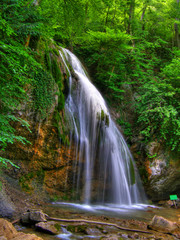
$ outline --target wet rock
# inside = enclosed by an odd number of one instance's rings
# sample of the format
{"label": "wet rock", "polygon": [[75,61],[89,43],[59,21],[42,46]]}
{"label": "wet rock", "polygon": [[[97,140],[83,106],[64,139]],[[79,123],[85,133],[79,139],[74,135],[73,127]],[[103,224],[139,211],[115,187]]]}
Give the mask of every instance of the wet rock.
{"label": "wet rock", "polygon": [[21,217],[21,222],[24,224],[30,224],[40,222],[47,222],[45,214],[40,210],[28,210],[27,212],[22,214]]}
{"label": "wet rock", "polygon": [[29,216],[31,221],[38,222],[46,222],[47,221],[46,218],[45,214],[40,210],[32,210],[31,209],[30,214]]}
{"label": "wet rock", "polygon": [[168,220],[160,216],[155,215],[152,220],[148,226],[148,228],[154,230],[161,231],[165,232],[170,233],[177,229],[178,227],[176,223]]}
{"label": "wet rock", "polygon": [[23,233],[19,233],[11,240],[43,240],[43,239],[38,237],[34,234],[27,234]]}
{"label": "wet rock", "polygon": [[3,236],[2,237],[1,235],[0,240],[7,240],[7,238]]}
{"label": "wet rock", "polygon": [[61,225],[53,221],[51,222],[40,222],[36,224],[35,223],[36,230],[44,232],[49,234],[56,235],[60,233],[61,231]]}
{"label": "wet rock", "polygon": [[2,217],[11,218],[15,210],[15,206],[14,205],[7,195],[3,188],[3,186],[0,192],[0,216]]}
{"label": "wet rock", "polygon": [[85,224],[77,224],[79,225],[75,224],[71,224],[73,225],[68,225],[67,228],[67,230],[73,233],[81,233],[86,234],[87,225]]}
{"label": "wet rock", "polygon": [[123,234],[120,236],[126,239],[128,239],[128,235],[127,234]]}
{"label": "wet rock", "polygon": [[111,235],[101,238],[101,240],[119,240],[119,236],[115,235]]}
{"label": "wet rock", "polygon": [[10,239],[15,240],[43,240],[43,239],[38,237],[34,234],[26,234],[21,232],[17,232],[17,231],[11,223],[4,219],[0,219],[0,240],[12,240]]}
{"label": "wet rock", "polygon": [[11,223],[6,220],[2,219],[0,219],[0,236],[3,236],[9,239],[13,238],[17,233],[17,230],[15,229]]}
{"label": "wet rock", "polygon": [[101,231],[99,229],[95,228],[87,228],[85,231],[86,234],[89,235],[96,235],[94,236],[102,235]]}
{"label": "wet rock", "polygon": [[139,234],[135,233],[134,233],[132,237],[134,238],[132,239],[139,239]]}

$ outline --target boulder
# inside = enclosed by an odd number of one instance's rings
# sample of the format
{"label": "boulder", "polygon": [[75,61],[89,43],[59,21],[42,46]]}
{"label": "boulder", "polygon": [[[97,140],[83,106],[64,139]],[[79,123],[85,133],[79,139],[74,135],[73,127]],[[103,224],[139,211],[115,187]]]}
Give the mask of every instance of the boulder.
{"label": "boulder", "polygon": [[148,226],[148,228],[153,230],[165,232],[170,233],[176,230],[178,227],[176,223],[168,220],[160,216],[155,215]]}
{"label": "boulder", "polygon": [[43,240],[43,239],[38,237],[34,234],[27,234],[20,232],[17,231],[11,223],[4,219],[0,219],[0,240]]}
{"label": "boulder", "polygon": [[27,234],[20,232],[22,233],[18,233],[12,240],[44,240],[42,238],[38,237],[34,234]]}
{"label": "boulder", "polygon": [[31,221],[38,222],[46,222],[47,221],[46,218],[45,214],[40,210],[32,210],[31,209],[30,214],[29,216]]}
{"label": "boulder", "polygon": [[92,235],[95,236],[93,235],[97,236],[102,235],[101,231],[99,229],[95,228],[87,228],[85,231],[86,234],[88,235]]}
{"label": "boulder", "polygon": [[49,222],[40,222],[36,224],[35,223],[36,230],[40,231],[54,235],[56,235],[60,233],[61,231],[61,225],[53,221]]}
{"label": "boulder", "polygon": [[111,235],[101,238],[101,240],[119,240],[119,236],[115,235]]}
{"label": "boulder", "polygon": [[24,224],[32,224],[40,222],[45,222],[47,221],[46,218],[45,214],[40,210],[28,210],[27,212],[22,214],[21,217],[21,222]]}
{"label": "boulder", "polygon": [[0,240],[7,240],[7,238],[3,236],[2,237],[1,235]]}
{"label": "boulder", "polygon": [[4,187],[2,187],[2,189],[0,191],[0,216],[2,217],[11,218],[15,210],[15,206],[14,205],[10,199],[7,195],[4,189]]}
{"label": "boulder", "polygon": [[17,231],[9,221],[8,223],[8,221],[1,218],[0,221],[0,234],[1,238],[2,236],[8,239],[12,239],[17,233]]}

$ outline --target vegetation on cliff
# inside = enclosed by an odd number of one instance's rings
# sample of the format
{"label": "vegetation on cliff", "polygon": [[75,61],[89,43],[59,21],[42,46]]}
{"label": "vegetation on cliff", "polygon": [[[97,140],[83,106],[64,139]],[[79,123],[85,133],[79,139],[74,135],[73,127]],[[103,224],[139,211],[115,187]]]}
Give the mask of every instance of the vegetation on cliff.
{"label": "vegetation on cliff", "polygon": [[[88,0],[68,1],[54,0],[50,2],[46,0],[42,0],[39,8],[43,16],[47,18],[45,26],[48,32],[59,44],[63,44],[74,50],[83,60],[89,68],[95,83],[105,94],[109,103],[124,111],[131,105],[134,117],[129,118],[121,116],[121,124],[128,127],[127,135],[131,138],[132,134],[141,135],[142,141],[146,142],[157,139],[169,150],[175,152],[179,152],[180,127],[179,112],[180,107],[179,103],[180,45],[180,34],[179,30],[180,26],[180,7],[179,0],[155,0],[151,1],[147,0],[140,1],[136,0],[118,1],[100,0],[86,1]],[[133,94],[132,98],[126,97],[126,93],[130,87]]]}
{"label": "vegetation on cliff", "polygon": [[[0,149],[4,151],[8,143],[19,141],[25,144],[27,140],[21,136],[17,136],[11,123],[16,120],[23,126],[28,128],[28,124],[15,114],[20,103],[29,101],[44,120],[48,114],[54,100],[55,88],[55,82],[58,86],[58,111],[63,109],[64,105],[63,85],[55,55],[55,51],[47,39],[53,38],[58,44],[72,49],[84,60],[90,71],[95,83],[106,95],[107,101],[119,111],[125,111],[130,105],[133,115],[129,118],[122,114],[119,123],[127,128],[125,132],[131,141],[132,135],[142,135],[141,141],[146,142],[157,139],[172,152],[178,153],[180,144],[179,96],[180,56],[180,34],[179,30],[180,8],[179,0],[152,0],[128,0],[124,1],[114,0],[95,0],[91,1],[83,0],[72,1],[52,0],[31,1],[25,0],[1,0],[0,5],[0,85],[1,89],[0,96]],[[33,91],[33,99],[28,99],[29,91]],[[131,97],[126,97],[126,92],[130,90],[132,92]],[[0,157],[2,163],[6,164],[7,160]]]}
{"label": "vegetation on cliff", "polygon": [[[0,147],[1,153],[5,150],[8,144],[13,144],[16,140],[23,144],[30,143],[24,136],[18,136],[13,126],[13,122],[18,122],[21,126],[27,128],[30,132],[30,127],[27,121],[24,121],[21,117],[24,107],[22,106],[28,103],[38,114],[40,122],[47,117],[52,106],[55,101],[55,94],[58,95],[60,100],[58,104],[59,110],[63,109],[64,103],[62,80],[59,76],[60,67],[54,69],[55,62],[52,64],[47,62],[47,56],[50,60],[55,59],[53,51],[54,47],[51,41],[45,38],[43,34],[43,19],[33,4],[33,1],[11,0],[2,0],[0,3],[0,86],[1,90],[0,95]],[[7,166],[8,163],[14,165],[11,161],[1,156],[0,155],[0,161],[1,165]],[[57,86],[55,89],[55,82]]]}

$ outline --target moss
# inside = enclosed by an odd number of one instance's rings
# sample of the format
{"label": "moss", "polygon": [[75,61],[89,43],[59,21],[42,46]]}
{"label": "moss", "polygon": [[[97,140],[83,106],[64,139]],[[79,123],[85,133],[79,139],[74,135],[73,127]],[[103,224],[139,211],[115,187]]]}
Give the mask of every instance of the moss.
{"label": "moss", "polygon": [[106,115],[105,120],[106,127],[107,125],[109,128],[109,115]]}
{"label": "moss", "polygon": [[101,111],[101,121],[104,121],[105,117],[105,114],[102,108]]}
{"label": "moss", "polygon": [[75,225],[68,225],[67,230],[74,233],[82,233],[86,234],[87,225],[77,225],[79,226]]}
{"label": "moss", "polygon": [[57,223],[53,226],[58,230],[56,231],[60,231],[61,229],[61,225]]}
{"label": "moss", "polygon": [[51,66],[51,70],[53,78],[54,78],[56,83],[58,83],[58,85],[60,88],[61,90],[62,88],[62,75],[60,69],[60,67],[56,59],[53,57],[51,62],[52,62]]}
{"label": "moss", "polygon": [[62,111],[63,110],[65,105],[65,100],[64,95],[61,91],[58,97],[58,106],[57,107],[58,111]]}
{"label": "moss", "polygon": [[76,231],[75,230],[76,226],[72,225],[68,225],[67,228],[68,231],[75,233]]}
{"label": "moss", "polygon": [[49,51],[46,51],[45,55],[44,53],[44,62],[47,70],[50,71],[51,69],[51,60]]}
{"label": "moss", "polygon": [[58,135],[62,143],[62,144],[67,145],[71,144],[69,142],[69,140],[68,135],[66,133],[62,117],[59,111],[58,112],[58,108],[57,108],[54,113],[54,125],[57,129],[58,133]]}
{"label": "moss", "polygon": [[57,48],[53,48],[53,53],[57,56],[59,56],[59,50],[58,52]]}

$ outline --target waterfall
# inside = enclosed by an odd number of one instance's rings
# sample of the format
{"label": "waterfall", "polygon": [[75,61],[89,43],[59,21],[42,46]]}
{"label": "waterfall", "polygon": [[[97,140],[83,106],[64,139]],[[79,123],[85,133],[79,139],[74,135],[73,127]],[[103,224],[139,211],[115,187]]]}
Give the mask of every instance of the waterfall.
{"label": "waterfall", "polygon": [[[89,204],[96,203],[100,204],[129,205],[145,202],[145,195],[138,174],[136,167],[129,149],[122,135],[117,128],[116,125],[112,119],[105,101],[100,93],[89,79],[82,65],[75,55],[66,49],[62,49],[62,51],[59,51],[69,75],[69,94],[65,102],[66,116],[70,119],[72,131],[71,130],[70,144],[74,143],[75,147],[74,162],[73,188],[77,199],[78,200],[85,204]],[[73,70],[71,70],[66,66],[70,64]],[[71,73],[73,71],[73,78]]]}

